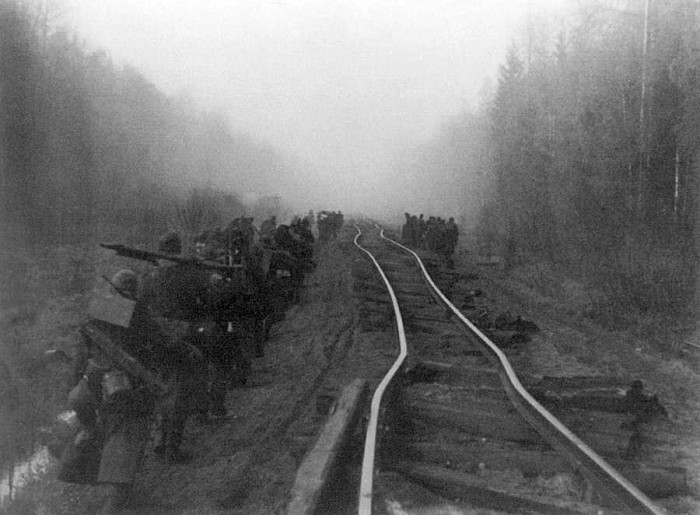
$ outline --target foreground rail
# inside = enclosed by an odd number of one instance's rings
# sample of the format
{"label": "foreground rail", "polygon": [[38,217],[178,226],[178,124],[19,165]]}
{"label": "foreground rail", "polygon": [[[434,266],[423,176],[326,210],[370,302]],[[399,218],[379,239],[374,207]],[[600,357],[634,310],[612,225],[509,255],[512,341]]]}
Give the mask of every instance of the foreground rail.
{"label": "foreground rail", "polygon": [[389,293],[395,315],[400,347],[400,354],[375,391],[372,399],[370,417],[367,429],[362,466],[361,480],[358,513],[371,515],[374,471],[374,463],[376,452],[376,443],[380,409],[383,396],[389,384],[394,378],[397,372],[402,365],[408,353],[403,321],[395,293],[387,277],[375,257],[357,242],[362,233],[359,226],[355,225],[358,231],[353,243],[370,258],[380,274]]}
{"label": "foreground rail", "polygon": [[[547,442],[583,473],[599,492],[607,498],[615,508],[633,513],[661,514],[665,513],[637,488],[622,476],[601,457],[575,435],[529,394],[519,380],[505,354],[455,307],[437,287],[417,254],[399,243],[385,236],[382,227],[376,226],[384,240],[412,256],[418,265],[424,280],[436,300],[452,313],[466,331],[469,341],[481,348],[497,368],[499,376],[510,401],[524,419],[528,421]],[[359,499],[358,512],[363,515],[370,515],[372,511],[373,484],[378,425],[383,396],[404,362],[408,353],[404,327],[396,296],[387,277],[375,257],[357,242],[363,231],[356,225],[358,233],[354,241],[356,246],[370,258],[379,272],[388,290],[393,306],[401,351],[398,357],[376,390],[372,400],[370,418],[366,433]]]}

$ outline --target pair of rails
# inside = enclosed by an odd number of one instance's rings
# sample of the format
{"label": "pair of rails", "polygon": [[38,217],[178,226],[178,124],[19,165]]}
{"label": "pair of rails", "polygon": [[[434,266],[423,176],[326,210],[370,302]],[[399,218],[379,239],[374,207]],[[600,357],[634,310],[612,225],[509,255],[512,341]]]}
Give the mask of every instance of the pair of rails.
{"label": "pair of rails", "polygon": [[[419,256],[412,250],[386,236],[382,228],[374,223],[374,228],[385,243],[412,256],[420,270],[422,277],[432,296],[453,315],[453,320],[465,329],[469,341],[485,353],[497,370],[504,388],[511,403],[525,420],[529,422],[549,444],[571,462],[617,510],[638,514],[661,514],[666,513],[574,434],[528,393],[519,380],[505,353],[464,316],[437,287]],[[353,243],[369,257],[378,271],[389,293],[394,312],[400,351],[398,356],[372,395],[369,420],[365,435],[358,508],[359,515],[371,515],[379,423],[383,397],[393,380],[397,377],[409,353],[403,321],[396,294],[380,263],[370,250],[361,245],[362,228],[356,224],[357,233]]]}

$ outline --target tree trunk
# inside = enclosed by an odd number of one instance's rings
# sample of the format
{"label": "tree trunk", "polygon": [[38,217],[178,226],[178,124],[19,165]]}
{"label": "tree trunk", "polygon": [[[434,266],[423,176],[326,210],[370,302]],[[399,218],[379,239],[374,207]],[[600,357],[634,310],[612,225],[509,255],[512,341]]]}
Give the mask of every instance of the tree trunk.
{"label": "tree trunk", "polygon": [[[694,173],[692,174],[695,187],[695,196],[693,204],[694,214],[693,236],[694,242],[694,257],[693,262],[695,267],[694,271],[695,289],[693,301],[693,312],[700,316],[700,153],[699,151],[694,160]],[[700,325],[695,330],[694,337],[691,339],[696,342],[700,342]],[[698,315],[694,318],[698,321]]]}

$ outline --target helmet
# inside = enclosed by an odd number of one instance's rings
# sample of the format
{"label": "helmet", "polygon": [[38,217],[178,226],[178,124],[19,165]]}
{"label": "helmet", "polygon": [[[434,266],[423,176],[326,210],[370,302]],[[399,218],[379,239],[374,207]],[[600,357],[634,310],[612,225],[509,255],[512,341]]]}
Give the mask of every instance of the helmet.
{"label": "helmet", "polygon": [[123,269],[114,274],[111,280],[112,285],[116,288],[121,295],[128,298],[135,299],[137,295],[138,281],[137,275],[134,271],[127,269]]}
{"label": "helmet", "polygon": [[159,239],[158,248],[159,252],[171,254],[180,254],[182,250],[182,245],[180,237],[177,232],[173,231],[169,231]]}

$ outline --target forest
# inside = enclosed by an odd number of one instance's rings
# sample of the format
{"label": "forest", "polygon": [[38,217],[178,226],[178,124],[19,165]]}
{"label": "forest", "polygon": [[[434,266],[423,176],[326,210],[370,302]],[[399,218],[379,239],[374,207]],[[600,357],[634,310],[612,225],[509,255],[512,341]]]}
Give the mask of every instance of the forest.
{"label": "forest", "polygon": [[692,0],[604,1],[576,2],[574,11],[562,19],[532,14],[514,38],[495,84],[477,113],[467,112],[446,125],[413,166],[425,174],[430,167],[438,172],[444,191],[441,198],[450,199],[459,191],[459,213],[476,243],[503,257],[508,269],[528,264],[560,270],[597,290],[599,299],[590,306],[590,314],[614,325],[624,322],[624,314],[686,316],[696,312],[700,215],[698,201],[700,182],[700,2]]}

